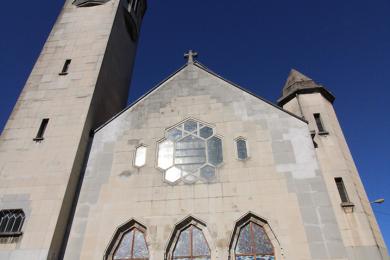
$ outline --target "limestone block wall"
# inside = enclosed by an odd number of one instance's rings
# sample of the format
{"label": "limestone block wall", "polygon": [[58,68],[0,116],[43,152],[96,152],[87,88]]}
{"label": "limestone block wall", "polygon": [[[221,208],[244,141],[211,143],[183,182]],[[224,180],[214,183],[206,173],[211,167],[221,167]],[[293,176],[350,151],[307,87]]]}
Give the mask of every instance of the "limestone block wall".
{"label": "limestone block wall", "polygon": [[[318,145],[316,151],[328,190],[341,232],[350,259],[363,259],[375,257],[379,259],[388,259],[388,253],[383,239],[362,183],[342,131],[332,104],[319,93],[307,94],[299,95],[299,102],[302,109],[304,118],[309,121],[309,129],[316,132],[314,140]],[[354,204],[354,208],[344,208],[340,206],[341,202],[339,193],[336,186],[334,178],[342,176],[350,201]],[[284,105],[284,108],[298,115],[302,115],[297,99],[295,98]],[[314,113],[320,113],[323,124],[328,134],[320,135],[313,116]]]}
{"label": "limestone block wall", "polygon": [[[138,102],[119,115],[96,132],[89,157],[66,253],[64,259],[102,259],[117,227],[131,219],[135,219],[146,227],[146,238],[150,253],[150,259],[163,259],[170,236],[176,224],[190,215],[203,221],[206,225],[206,237],[211,248],[211,259],[228,259],[229,244],[236,221],[249,212],[256,214],[267,221],[275,238],[276,259],[349,259],[341,235],[341,228],[338,224],[324,178],[319,166],[307,124],[285,112],[219,78],[195,64],[188,65]],[[222,139],[223,147],[223,164],[219,167],[216,180],[210,183],[200,182],[191,185],[182,183],[172,185],[164,182],[162,173],[156,167],[157,142],[163,138],[165,130],[189,117],[211,124]],[[246,161],[237,160],[234,139],[241,136],[248,140],[250,159]],[[145,167],[137,168],[132,165],[135,149],[140,144],[147,146],[147,158]]]}
{"label": "limestone block wall", "polygon": [[[86,7],[77,7],[72,4],[73,0],[67,0],[51,32],[5,127],[0,140],[0,209],[22,208],[26,215],[22,237],[16,241],[0,242],[0,259],[57,259],[67,223],[68,217],[91,129],[121,110],[126,104],[127,94],[136,47],[136,41],[132,40],[126,27],[124,15],[126,10],[122,5],[126,1],[112,0],[102,5]],[[33,141],[43,118],[50,118],[43,141]],[[72,59],[67,75],[59,75],[66,59]],[[109,78],[114,87],[108,83]],[[97,108],[104,108],[103,112]]]}

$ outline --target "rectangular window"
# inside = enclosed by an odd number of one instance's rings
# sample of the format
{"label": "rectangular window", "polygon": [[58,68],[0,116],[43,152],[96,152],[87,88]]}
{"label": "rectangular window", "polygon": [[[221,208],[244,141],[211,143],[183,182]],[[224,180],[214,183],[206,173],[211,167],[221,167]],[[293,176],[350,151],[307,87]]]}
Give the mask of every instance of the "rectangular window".
{"label": "rectangular window", "polygon": [[350,202],[349,199],[344,183],[342,178],[338,177],[339,178],[335,178],[336,185],[338,189],[340,197],[342,202]]}
{"label": "rectangular window", "polygon": [[44,134],[48,124],[49,120],[50,119],[46,118],[44,119],[43,119],[40,126],[37,134],[35,138],[34,139],[35,141],[39,141],[44,139]]}
{"label": "rectangular window", "polygon": [[60,75],[66,75],[68,74],[68,70],[71,63],[71,59],[67,59],[65,62],[63,67],[61,73],[58,74]]}
{"label": "rectangular window", "polygon": [[315,121],[319,132],[326,132],[322,122],[321,117],[319,113],[315,113],[317,114],[314,114]]}

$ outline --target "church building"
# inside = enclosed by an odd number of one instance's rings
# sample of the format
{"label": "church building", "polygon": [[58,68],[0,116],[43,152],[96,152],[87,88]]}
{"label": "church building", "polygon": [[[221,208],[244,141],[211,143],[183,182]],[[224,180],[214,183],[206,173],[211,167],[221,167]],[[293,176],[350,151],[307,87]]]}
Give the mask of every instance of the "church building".
{"label": "church building", "polygon": [[67,0],[30,75],[0,138],[0,260],[58,260],[275,260],[390,260],[387,249],[333,107],[335,97],[328,89],[296,70],[291,71],[276,103],[270,102],[225,79],[196,60],[197,52],[191,51],[185,54],[185,64],[132,104],[126,105],[136,51],[143,18],[147,8],[147,0]]}

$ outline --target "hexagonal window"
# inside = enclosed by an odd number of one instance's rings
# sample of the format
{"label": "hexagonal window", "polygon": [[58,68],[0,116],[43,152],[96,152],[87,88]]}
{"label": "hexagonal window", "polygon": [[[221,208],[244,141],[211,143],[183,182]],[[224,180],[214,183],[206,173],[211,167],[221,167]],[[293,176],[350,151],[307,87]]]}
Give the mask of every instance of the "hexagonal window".
{"label": "hexagonal window", "polygon": [[208,182],[216,179],[216,169],[212,166],[217,166],[221,164],[223,160],[222,153],[222,140],[214,135],[216,130],[192,119],[188,119],[181,124],[167,130],[165,135],[167,139],[159,143],[158,148],[158,161],[157,165],[161,170],[165,170],[165,180],[169,182],[174,183],[181,179],[187,183],[193,183],[200,179],[200,178]]}
{"label": "hexagonal window", "polygon": [[173,167],[169,169],[165,172],[165,180],[167,180],[169,182],[173,183],[177,181],[181,178],[181,170],[175,167]]}
{"label": "hexagonal window", "polygon": [[206,127],[201,128],[200,131],[200,135],[201,137],[206,139],[213,135],[213,129],[209,127],[206,126]]}
{"label": "hexagonal window", "polygon": [[189,132],[193,132],[193,131],[197,130],[197,122],[196,122],[192,120],[187,120],[184,124],[184,130]]}
{"label": "hexagonal window", "polygon": [[210,182],[211,181],[215,180],[216,176],[216,171],[215,167],[209,165],[205,165],[207,166],[202,167],[200,171],[200,175],[205,179]]}

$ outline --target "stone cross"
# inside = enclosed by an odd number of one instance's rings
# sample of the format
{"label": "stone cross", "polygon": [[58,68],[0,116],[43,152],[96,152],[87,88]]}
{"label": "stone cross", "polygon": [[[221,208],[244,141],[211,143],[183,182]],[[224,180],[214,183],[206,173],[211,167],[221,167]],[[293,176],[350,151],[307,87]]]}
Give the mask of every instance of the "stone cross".
{"label": "stone cross", "polygon": [[189,50],[187,54],[186,52],[184,55],[184,57],[188,59],[187,64],[193,63],[194,62],[194,58],[198,56],[198,53],[196,52],[191,51],[193,50]]}

